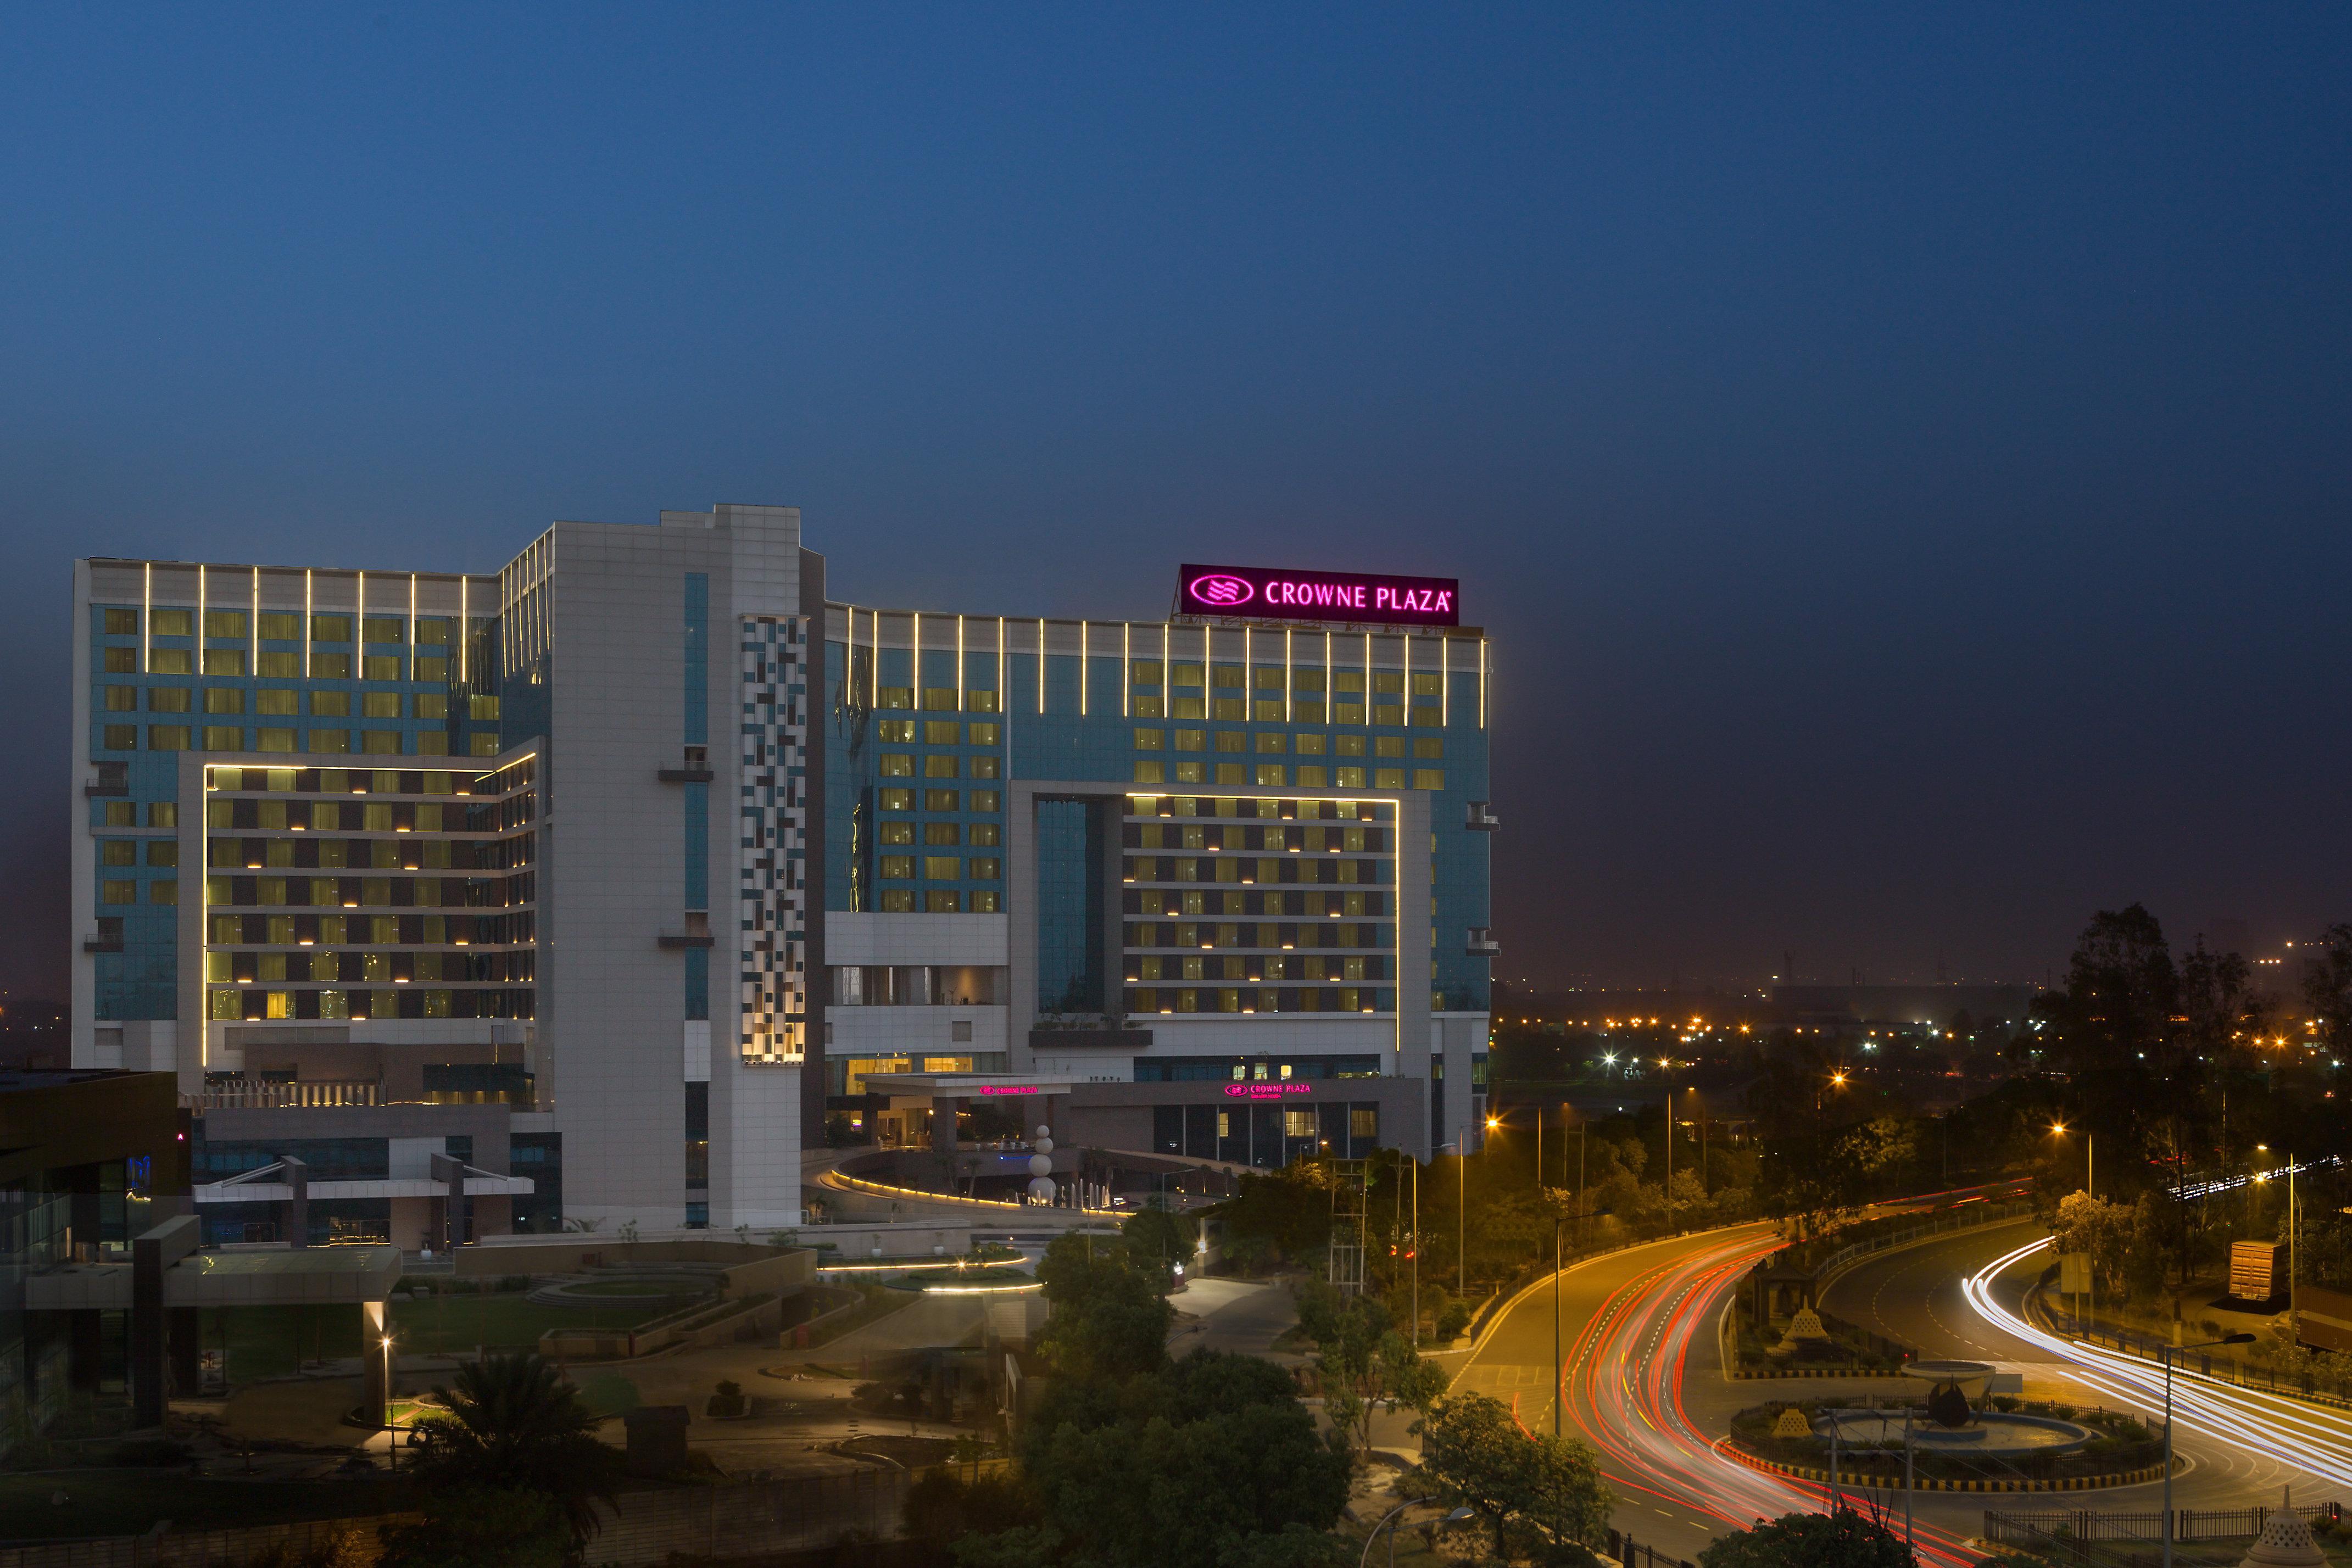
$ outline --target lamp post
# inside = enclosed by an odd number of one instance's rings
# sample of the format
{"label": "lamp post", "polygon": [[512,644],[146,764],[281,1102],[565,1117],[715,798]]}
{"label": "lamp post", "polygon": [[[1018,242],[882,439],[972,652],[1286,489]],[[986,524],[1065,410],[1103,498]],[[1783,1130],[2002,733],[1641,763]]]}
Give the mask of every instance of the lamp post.
{"label": "lamp post", "polygon": [[1664,1204],[1666,1228],[1670,1235],[1674,1229],[1674,1202],[1672,1195],[1672,1141],[1674,1119],[1671,1074],[1673,1063],[1671,1058],[1662,1057],[1658,1062],[1666,1080],[1666,1092],[1664,1098],[1664,1177],[1662,1192]]}
{"label": "lamp post", "polygon": [[1556,1216],[1554,1220],[1555,1271],[1553,1282],[1555,1301],[1554,1323],[1555,1376],[1552,1387],[1554,1407],[1552,1424],[1553,1436],[1557,1438],[1562,1435],[1562,1407],[1564,1404],[1564,1365],[1561,1321],[1563,1308],[1564,1282],[1561,1231],[1568,1219],[1567,1216]]}
{"label": "lamp post", "polygon": [[2163,1568],[2172,1568],[2176,1521],[2172,1506],[2173,1437],[2172,1402],[2173,1356],[2181,1351],[2249,1343],[2256,1336],[2241,1331],[2212,1341],[2177,1346],[2158,1345],[2159,1358],[2165,1368],[2163,1529]]}
{"label": "lamp post", "polygon": [[[1383,1528],[1387,1528],[1405,1510],[1424,1500],[1420,1499],[1408,1499],[1392,1509],[1379,1521],[1368,1537],[1360,1559],[1360,1568],[1368,1563],[1370,1549]],[[1452,1524],[1464,1522],[1474,1517],[1473,1510],[1460,1506],[1445,1515],[1441,1524]],[[1394,1564],[1394,1530],[1391,1528],[1390,1562]]]}
{"label": "lamp post", "polygon": [[394,1337],[387,1333],[381,1338],[384,1364],[384,1420],[387,1436],[387,1460],[389,1469],[397,1472],[397,1429],[394,1415],[393,1357]]}

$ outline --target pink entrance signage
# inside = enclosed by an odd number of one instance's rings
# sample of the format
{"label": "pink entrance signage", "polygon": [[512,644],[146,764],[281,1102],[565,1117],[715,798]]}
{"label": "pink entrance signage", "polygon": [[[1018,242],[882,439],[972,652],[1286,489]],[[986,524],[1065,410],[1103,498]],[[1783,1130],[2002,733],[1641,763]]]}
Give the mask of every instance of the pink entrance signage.
{"label": "pink entrance signage", "polygon": [[1176,613],[1186,615],[1397,625],[1459,625],[1458,580],[1376,574],[1187,564],[1181,568]]}
{"label": "pink entrance signage", "polygon": [[1010,1096],[1034,1097],[1047,1094],[1047,1090],[1026,1086],[1011,1086],[980,1085],[964,1092],[985,1096]]}
{"label": "pink entrance signage", "polygon": [[1300,1082],[1238,1082],[1226,1085],[1224,1092],[1227,1096],[1257,1100],[1276,1100],[1288,1095],[1303,1095],[1311,1093],[1311,1084]]}

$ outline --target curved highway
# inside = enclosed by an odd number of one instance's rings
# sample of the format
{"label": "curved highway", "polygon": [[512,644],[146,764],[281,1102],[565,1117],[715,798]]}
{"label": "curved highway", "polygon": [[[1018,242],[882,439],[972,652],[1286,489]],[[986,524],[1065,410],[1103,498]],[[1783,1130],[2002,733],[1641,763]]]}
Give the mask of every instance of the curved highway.
{"label": "curved highway", "polygon": [[[1768,1227],[1752,1226],[1654,1242],[1580,1263],[1519,1294],[1455,1377],[1454,1387],[1501,1398],[1530,1430],[1561,1429],[1595,1448],[1618,1503],[1613,1522],[1633,1539],[1679,1559],[1695,1557],[1714,1536],[1788,1511],[1826,1508],[1826,1488],[1756,1472],[1726,1458],[1716,1445],[1736,1410],[1769,1398],[1896,1393],[1888,1380],[1735,1383],[1723,1376],[1716,1331],[1727,1296],[1754,1260],[1780,1245]],[[2024,1291],[2045,1262],[2036,1228],[2018,1223],[1951,1236],[1874,1257],[1835,1281],[1823,1305],[1831,1312],[1935,1356],[1988,1361],[2023,1376],[2028,1395],[2116,1407],[2160,1408],[2161,1388],[2144,1364],[2049,1339],[2018,1316]],[[2184,1468],[2175,1478],[2176,1507],[2240,1506],[2275,1500],[2280,1483],[2294,1483],[2299,1503],[2339,1494],[2352,1468],[2352,1417],[2184,1377],[2175,1381]],[[1949,1568],[1973,1561],[1983,1510],[2002,1500],[1984,1494],[1919,1492],[1913,1497],[1913,1528],[1922,1561]],[[2023,1493],[2009,1500],[2026,1509],[2091,1506],[2136,1511],[2160,1508],[2161,1483],[2056,1498]],[[1898,1490],[1869,1498],[1899,1528],[1904,1500]],[[1562,1375],[1554,1382],[1554,1314],[1558,1312]]]}
{"label": "curved highway", "polygon": [[[2044,1228],[2029,1220],[1967,1232],[1873,1257],[1835,1281],[1823,1298],[1824,1310],[1917,1349],[1923,1357],[1979,1360],[2021,1375],[2028,1396],[2127,1409],[2158,1419],[2163,1406],[2162,1371],[2150,1362],[2044,1333],[2023,1320],[2023,1294],[2050,1261]],[[2304,1503],[2352,1494],[2352,1415],[2175,1373],[2176,1449],[2185,1462],[2173,1479],[2176,1508],[2231,1508],[2273,1503],[2286,1484]],[[2099,1507],[2126,1511],[2160,1510],[2163,1486],[2158,1482],[2097,1493]]]}
{"label": "curved highway", "polygon": [[[1769,1389],[1728,1383],[1721,1375],[1715,1329],[1727,1295],[1755,1260],[1781,1244],[1768,1227],[1751,1226],[1655,1242],[1582,1262],[1517,1298],[1458,1375],[1454,1386],[1501,1397],[1532,1429],[1549,1429],[1559,1397],[1564,1432],[1593,1446],[1618,1501],[1613,1522],[1633,1539],[1680,1558],[1693,1558],[1714,1537],[1767,1517],[1826,1508],[1826,1489],[1764,1474],[1724,1458],[1715,1444],[1734,1409],[1770,1396]],[[1922,1500],[1914,1532],[1923,1560],[1948,1567],[1973,1561],[1961,1541],[1975,1529],[1974,1512],[1946,1509],[1948,1520],[1933,1518]],[[1553,1316],[1560,1313],[1563,1377],[1553,1385]],[[1841,1387],[1813,1383],[1808,1392]]]}

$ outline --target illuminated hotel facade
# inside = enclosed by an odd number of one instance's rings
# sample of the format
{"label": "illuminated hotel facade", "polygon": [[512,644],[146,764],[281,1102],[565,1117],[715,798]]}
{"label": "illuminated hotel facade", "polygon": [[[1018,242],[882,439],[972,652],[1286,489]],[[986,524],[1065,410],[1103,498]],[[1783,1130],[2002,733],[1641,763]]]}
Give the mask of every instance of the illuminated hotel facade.
{"label": "illuminated hotel facade", "polygon": [[194,1176],[210,1236],[271,1238],[285,1211],[244,1195],[289,1155],[308,1173],[310,1238],[384,1233],[404,1243],[572,1222],[772,1227],[802,1218],[800,1151],[821,1141],[827,1112],[893,1135],[946,1134],[954,1091],[1045,1091],[1066,1135],[1092,1145],[1279,1165],[1298,1155],[1475,1140],[1488,1028],[1487,643],[1433,588],[1329,574],[1272,610],[1266,574],[1187,572],[1179,617],[1147,623],[908,611],[830,601],[793,508],[723,506],[639,525],[556,523],[495,577],[89,559],[76,572],[75,1064],[173,1071],[198,1120]]}

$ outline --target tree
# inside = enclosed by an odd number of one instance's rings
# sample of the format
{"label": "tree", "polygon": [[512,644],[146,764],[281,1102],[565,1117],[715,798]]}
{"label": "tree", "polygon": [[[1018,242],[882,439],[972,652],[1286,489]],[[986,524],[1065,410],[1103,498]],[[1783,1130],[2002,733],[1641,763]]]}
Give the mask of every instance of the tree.
{"label": "tree", "polygon": [[1155,1207],[1139,1209],[1121,1223],[1121,1239],[1129,1257],[1140,1264],[1156,1265],[1165,1290],[1171,1267],[1184,1263],[1192,1255],[1194,1231],[1186,1220],[1164,1208]]}
{"label": "tree", "polygon": [[1850,1508],[1841,1508],[1836,1514],[1792,1513],[1717,1540],[1699,1553],[1699,1568],[1910,1568],[1916,1560],[1898,1535]]}
{"label": "tree", "polygon": [[1304,1162],[1266,1175],[1243,1174],[1236,1194],[1210,1211],[1224,1221],[1227,1251],[1235,1249],[1297,1260],[1328,1245],[1330,1223],[1330,1193],[1322,1169]]}
{"label": "tree", "polygon": [[1036,1270],[1052,1310],[1039,1345],[1059,1372],[1080,1378],[1118,1379],[1156,1370],[1165,1363],[1167,1334],[1174,1315],[1154,1279],[1131,1266],[1125,1244],[1066,1234],[1052,1241]]}
{"label": "tree", "polygon": [[2086,1193],[2075,1192],[2063,1197],[2052,1223],[2056,1251],[2089,1253],[2096,1280],[2112,1291],[2126,1284],[2125,1265],[2135,1226],[2136,1212],[2130,1206],[2091,1198]]}
{"label": "tree", "polygon": [[593,1502],[614,1496],[624,1464],[621,1454],[596,1438],[601,1418],[583,1405],[554,1364],[535,1354],[495,1354],[460,1367],[451,1385],[434,1391],[448,1413],[424,1422],[413,1472],[426,1491],[483,1490],[539,1493],[553,1501],[569,1529],[575,1558],[599,1526]]}
{"label": "tree", "polygon": [[1096,1379],[1091,1388],[1051,1396],[1021,1438],[1022,1470],[1061,1550],[1075,1562],[1190,1568],[1196,1564],[1233,1564],[1234,1568],[1313,1563],[1298,1531],[1318,1535],[1331,1529],[1347,1500],[1351,1463],[1343,1443],[1321,1437],[1283,1369],[1255,1358],[1197,1351],[1182,1361],[1113,1385]]}
{"label": "tree", "polygon": [[2352,1055],[2352,925],[2339,923],[2330,926],[2324,935],[2318,954],[2307,961],[2303,981],[2303,994],[2313,1018],[2318,1021],[2321,1040],[2339,1060]]}
{"label": "tree", "polygon": [[543,1492],[509,1488],[456,1488],[427,1494],[423,1521],[385,1530],[381,1568],[560,1568],[572,1554],[573,1543],[562,1503]]}
{"label": "tree", "polygon": [[1344,1297],[1326,1281],[1310,1281],[1297,1291],[1301,1326],[1318,1344],[1317,1368],[1327,1416],[1336,1429],[1349,1435],[1358,1448],[1370,1448],[1371,1421],[1377,1413],[1406,1408],[1425,1412],[1446,1387],[1445,1373],[1423,1360],[1406,1337],[1394,1329],[1387,1307],[1369,1296]]}
{"label": "tree", "polygon": [[1442,1400],[1414,1429],[1423,1437],[1423,1460],[1409,1478],[1440,1506],[1471,1508],[1493,1532],[1495,1556],[1532,1555],[1554,1562],[1590,1562],[1590,1549],[1604,1543],[1613,1500],[1600,1476],[1597,1458],[1588,1447],[1572,1439],[1523,1432],[1498,1401],[1473,1393]]}

